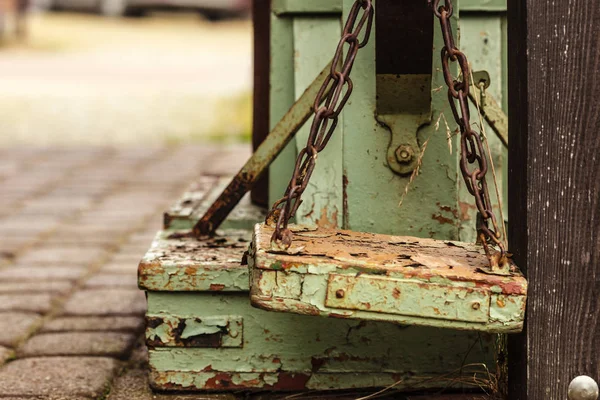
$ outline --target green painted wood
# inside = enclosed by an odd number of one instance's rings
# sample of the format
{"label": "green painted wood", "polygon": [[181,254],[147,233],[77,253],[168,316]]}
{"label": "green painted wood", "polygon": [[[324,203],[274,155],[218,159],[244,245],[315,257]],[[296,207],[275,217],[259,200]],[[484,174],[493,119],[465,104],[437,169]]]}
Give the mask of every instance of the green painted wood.
{"label": "green painted wood", "polygon": [[235,291],[248,291],[248,268],[240,264],[250,241],[251,235],[250,230],[238,230],[218,230],[216,236],[199,240],[195,238],[190,230],[175,231],[171,230],[159,231],[156,236],[150,248],[140,262],[138,269],[138,284],[141,290],[175,292],[182,291],[207,291],[212,292]]}
{"label": "green painted wood", "polygon": [[489,264],[481,246],[469,243],[355,232],[320,228],[316,230],[294,228],[294,244],[301,250],[290,254],[271,250],[270,239],[274,229],[258,223],[255,229],[248,261],[251,268],[250,293],[252,304],[263,309],[301,314],[373,321],[387,321],[401,324],[499,333],[520,332],[523,325],[528,282],[513,264],[510,276],[498,276],[480,272]]}
{"label": "green painted wood", "polygon": [[[155,347],[150,351],[151,379],[153,386],[163,390],[220,390],[247,389],[254,390],[269,389],[284,390],[360,388],[386,386],[398,382],[397,389],[444,388],[450,383],[446,380],[434,378],[455,370],[449,377],[460,376],[460,365],[484,361],[494,341],[491,335],[457,331],[447,333],[439,330],[419,327],[402,327],[382,322],[366,322],[337,319],[318,319],[308,316],[268,312],[249,306],[247,293],[178,293],[148,292],[148,310],[153,315],[192,315],[196,318],[219,315],[238,315],[243,317],[243,348],[179,348]],[[436,352],[423,352],[429,348],[435,348]],[[466,373],[462,379],[472,379]]]}
{"label": "green painted wood", "polygon": [[[270,130],[274,127],[287,112],[295,101],[294,80],[294,57],[293,18],[279,17],[273,13],[271,17],[271,57],[270,82],[271,86],[270,93]],[[292,139],[269,168],[269,205],[281,197],[288,183],[294,167],[294,160],[296,156],[296,146],[295,139]]]}
{"label": "green painted wood", "polygon": [[[344,227],[352,230],[448,239],[458,239],[459,217],[457,189],[457,176],[458,166],[456,152],[458,148],[457,136],[451,138],[453,153],[449,152],[444,122],[436,129],[435,123],[442,113],[446,116],[451,130],[457,129],[452,120],[442,75],[439,55],[442,39],[436,24],[431,86],[432,106],[432,122],[415,131],[420,148],[415,152],[418,156],[427,140],[427,147],[424,153],[419,175],[410,183],[409,176],[400,176],[391,171],[386,162],[390,133],[373,118],[377,105],[377,78],[375,74],[375,37],[359,52],[352,74],[354,82],[354,92],[343,113],[344,155],[345,194],[347,198]],[[345,13],[349,9],[353,0],[345,0]],[[400,208],[399,204],[406,189],[408,191]],[[452,25],[457,26],[457,12]]]}
{"label": "green painted wood", "polygon": [[272,9],[274,13],[280,16],[287,14],[317,14],[321,13],[328,14],[340,14],[342,10],[342,0],[329,0],[325,1],[321,0],[305,0],[301,1],[295,0],[273,0],[272,5]]}
{"label": "green painted wood", "polygon": [[[503,102],[505,94],[503,80],[504,71],[503,66],[502,15],[494,13],[464,13],[460,19],[460,47],[467,56],[473,71],[485,70],[490,74],[491,84],[487,91],[499,102]],[[476,234],[474,227],[477,211],[471,194],[467,190],[464,181],[461,177],[458,181],[460,201],[459,199],[461,222],[460,241],[475,242]],[[497,180],[500,194],[504,193],[505,189],[506,150],[500,139],[496,136],[489,124],[484,119],[483,123],[496,170]],[[494,211],[500,221],[500,215],[492,172],[490,168],[487,179]],[[476,106],[470,102],[470,109],[473,121],[479,128],[480,122]],[[503,200],[504,212],[506,211],[506,196]]]}
{"label": "green painted wood", "polygon": [[[306,189],[303,196],[306,200],[301,204],[296,215],[296,221],[303,224],[336,227],[341,225],[343,206],[343,174],[341,169],[342,159],[342,135],[340,131],[334,134],[327,146],[320,154],[310,184]],[[301,95],[317,73],[321,70],[323,65],[330,63],[341,34],[340,13],[336,15],[315,17],[299,17],[294,18],[295,90],[296,96]],[[296,139],[297,153],[306,146],[311,124],[307,123],[298,133]]]}
{"label": "green painted wood", "polygon": [[[191,185],[181,197],[164,213],[163,220],[163,228],[172,230],[187,229],[191,229],[200,219],[227,186],[231,179],[227,177],[218,178],[210,177],[202,177]],[[252,204],[250,200],[250,196],[246,195],[232,211],[220,227],[222,229],[252,229],[253,225],[260,221],[264,221],[266,214],[266,210],[262,207]]]}
{"label": "green painted wood", "polygon": [[461,12],[468,11],[475,11],[498,12],[502,12],[507,10],[507,0],[461,0]]}

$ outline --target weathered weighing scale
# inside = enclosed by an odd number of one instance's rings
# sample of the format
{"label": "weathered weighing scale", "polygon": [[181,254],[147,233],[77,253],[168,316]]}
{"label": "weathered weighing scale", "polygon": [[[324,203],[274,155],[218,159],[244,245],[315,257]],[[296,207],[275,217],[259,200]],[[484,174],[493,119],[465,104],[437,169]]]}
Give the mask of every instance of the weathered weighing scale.
{"label": "weathered weighing scale", "polygon": [[[468,102],[469,95],[478,103],[484,92],[455,40],[458,8],[448,0],[434,3],[355,0],[325,2],[274,1],[272,7],[272,44],[285,37],[285,30],[293,31],[298,41],[285,48],[299,57],[311,51],[313,61],[328,64],[320,74],[297,67],[295,81],[301,94],[240,172],[227,186],[214,178],[203,178],[165,216],[165,226],[140,264],[139,283],[148,295],[146,342],[150,350],[151,385],[158,390],[237,391],[375,388],[389,386],[406,391],[489,386],[495,388],[496,352],[504,352],[498,334],[522,330],[528,284],[507,253],[499,219],[487,188],[488,150],[474,122],[484,125]],[[258,207],[239,201],[271,164],[271,192],[285,193],[266,216]],[[386,59],[376,52],[375,42],[389,49],[400,44],[401,51]],[[302,16],[301,11],[312,7],[326,17],[315,23],[314,12]],[[281,185],[281,171],[290,171],[292,178],[285,190]],[[278,68],[278,50],[273,49],[271,69]],[[431,10],[442,26],[434,35]],[[281,18],[282,14],[300,12],[292,21]],[[272,97],[272,118],[281,103]],[[272,89],[277,93],[283,82],[272,80]],[[309,143],[295,151],[293,136],[299,142]],[[474,368],[489,380],[474,379]],[[314,111],[311,128],[302,126]],[[322,44],[329,56],[316,54]],[[486,117],[490,125],[499,125],[498,119]],[[339,44],[327,42],[330,36],[339,38]],[[431,46],[441,57],[432,57]]]}

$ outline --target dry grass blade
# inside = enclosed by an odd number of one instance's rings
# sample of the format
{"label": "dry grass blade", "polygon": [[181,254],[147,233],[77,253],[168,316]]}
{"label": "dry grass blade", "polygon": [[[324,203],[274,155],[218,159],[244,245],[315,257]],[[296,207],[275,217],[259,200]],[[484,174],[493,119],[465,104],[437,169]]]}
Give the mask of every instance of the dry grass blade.
{"label": "dry grass blade", "polygon": [[417,164],[410,177],[409,181],[406,186],[405,185],[404,191],[399,202],[398,207],[401,207],[405,198],[408,193],[410,186],[416,177],[418,176],[422,162],[423,157],[427,148],[428,143],[430,139],[429,137],[423,144],[422,149],[419,155],[417,162]]}
{"label": "dry grass blade", "polygon": [[[483,117],[481,113],[481,108],[477,96],[474,96],[479,122],[480,130],[483,136],[487,152],[488,160],[491,166],[494,185],[498,203],[499,207],[499,211],[501,222],[504,245],[508,248],[507,234],[503,212],[503,203],[501,194],[500,194],[495,167],[488,139],[483,121]],[[473,79],[472,68],[469,68],[472,88],[476,90],[475,84]]]}

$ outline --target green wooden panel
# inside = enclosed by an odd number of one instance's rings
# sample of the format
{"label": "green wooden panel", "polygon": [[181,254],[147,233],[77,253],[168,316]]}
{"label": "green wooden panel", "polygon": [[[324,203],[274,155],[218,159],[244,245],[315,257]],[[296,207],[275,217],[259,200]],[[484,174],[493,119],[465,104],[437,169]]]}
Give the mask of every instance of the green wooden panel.
{"label": "green wooden panel", "polygon": [[[444,121],[436,130],[435,122],[443,112],[453,132],[457,126],[452,122],[438,54],[443,42],[436,21],[431,85],[432,101],[432,118],[430,123],[415,131],[421,149],[417,151],[417,157],[427,143],[420,174],[410,183],[409,176],[400,176],[391,171],[386,164],[387,149],[391,134],[375,120],[377,91],[375,69],[375,39],[359,52],[353,71],[354,92],[344,111],[344,169],[348,207],[345,211],[345,227],[353,230],[449,239],[458,239],[458,219],[457,176],[458,166],[457,157],[458,141],[456,136],[451,137],[452,153],[450,153]],[[346,0],[344,4],[346,13],[353,1]],[[457,26],[458,13],[455,13],[453,27]],[[399,204],[406,189],[408,191],[400,208]]]}
{"label": "green wooden panel", "polygon": [[[461,365],[486,361],[493,370],[493,362],[486,356],[493,345],[493,335],[418,327],[403,327],[383,322],[365,322],[340,319],[324,319],[300,315],[267,312],[250,306],[247,293],[182,293],[148,292],[149,315],[207,317],[227,315],[241,316],[243,320],[243,346],[239,348],[157,347],[150,351],[151,381],[155,387],[171,390],[225,389],[229,390],[241,388],[259,389],[331,389],[387,386],[398,382],[396,388],[443,388],[447,386],[448,371],[455,371],[458,377]],[[445,377],[436,381],[435,376]]]}
{"label": "green wooden panel", "polygon": [[[280,18],[272,13],[271,20],[271,50],[270,91],[270,128],[272,129],[291,107],[295,100],[294,83],[294,55],[293,20],[289,18]],[[269,168],[269,204],[274,202],[282,196],[289,181],[293,168],[296,151],[295,139],[292,139]]]}
{"label": "green wooden panel", "polygon": [[507,7],[507,0],[461,0],[461,12],[468,11],[491,11],[495,12],[502,11],[506,11]]}
{"label": "green wooden panel", "polygon": [[[336,227],[342,223],[343,199],[342,142],[342,133],[339,128],[334,134],[327,146],[320,154],[310,184],[306,189],[303,196],[304,200],[297,212],[296,221],[303,224]],[[340,15],[316,17],[294,17],[295,90],[296,96],[300,96],[314,78],[331,60],[341,34]],[[297,152],[305,147],[309,135],[310,125],[310,120],[298,133],[296,138]]]}
{"label": "green wooden panel", "polygon": [[[467,56],[473,71],[486,70],[491,76],[491,85],[486,91],[493,95],[498,102],[502,103],[505,97],[503,77],[504,71],[503,60],[502,15],[494,13],[462,13],[460,20],[461,41],[460,46]],[[472,195],[468,194],[463,178],[459,179],[461,223],[460,240],[470,242],[475,241],[476,237],[474,226],[477,212]],[[507,160],[505,148],[500,140],[487,123],[483,121],[485,130],[496,171],[497,181],[501,196],[504,191],[504,179]],[[500,215],[492,171],[490,168],[487,177],[491,200],[494,205],[494,211],[500,221]],[[476,107],[470,102],[470,107],[472,122],[476,124],[479,130],[480,122]],[[503,201],[504,207],[503,213],[507,210],[504,197]]]}
{"label": "green wooden panel", "polygon": [[342,9],[342,0],[304,0],[300,1],[296,0],[273,0],[272,7],[273,12],[278,15],[293,14],[306,14],[329,13],[341,14]]}

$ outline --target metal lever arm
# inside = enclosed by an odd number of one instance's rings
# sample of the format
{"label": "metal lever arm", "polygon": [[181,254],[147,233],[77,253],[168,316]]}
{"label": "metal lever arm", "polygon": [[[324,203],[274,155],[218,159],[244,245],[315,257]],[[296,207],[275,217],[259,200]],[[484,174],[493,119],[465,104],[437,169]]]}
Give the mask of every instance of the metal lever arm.
{"label": "metal lever arm", "polygon": [[[197,237],[212,235],[242,198],[253,186],[270,165],[314,112],[314,100],[323,84],[329,76],[331,68],[330,62],[315,79],[290,109],[275,126],[250,158],[193,228],[193,233]],[[326,92],[323,98],[328,97]]]}

